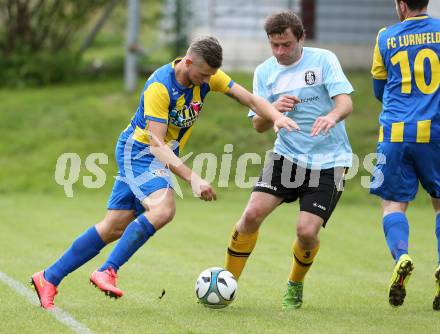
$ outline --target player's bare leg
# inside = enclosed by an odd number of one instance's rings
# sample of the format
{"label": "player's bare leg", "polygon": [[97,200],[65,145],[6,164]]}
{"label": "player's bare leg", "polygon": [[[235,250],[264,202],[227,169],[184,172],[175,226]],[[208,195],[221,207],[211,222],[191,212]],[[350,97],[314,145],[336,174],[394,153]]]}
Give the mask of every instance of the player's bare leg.
{"label": "player's bare leg", "polygon": [[294,257],[287,285],[287,289],[282,302],[283,309],[299,309],[302,305],[304,279],[311,266],[316,255],[319,249],[319,239],[318,235],[324,221],[322,218],[309,212],[301,211],[297,225],[297,239],[293,245],[293,253]]}
{"label": "player's bare leg", "polygon": [[[63,274],[58,278],[55,274],[56,284],[51,282],[50,278],[46,279],[44,270],[31,275],[31,284],[37,292],[41,307],[46,309],[50,309],[54,307],[54,298],[58,292],[57,287],[62,278],[95,256],[100,251],[97,251],[83,258],[84,248],[83,250],[85,240],[81,240],[85,234],[83,234],[73,242],[72,246],[65,252],[65,254],[50,267],[48,268],[49,274],[53,282],[54,274],[50,273],[51,270],[56,273],[60,272]],[[84,233],[94,232],[103,246],[119,238],[122,234],[125,228],[134,217],[134,210],[109,210],[102,221],[95,225],[95,230],[92,228]]]}
{"label": "player's bare leg", "polygon": [[435,277],[435,294],[433,302],[433,309],[439,311],[440,311],[440,199],[438,198],[432,198],[432,203],[436,216],[436,233],[437,239],[438,261],[439,265],[437,268],[434,275]]}
{"label": "player's bare leg", "polygon": [[273,195],[267,193],[259,192],[252,192],[251,196],[245,209],[242,215],[236,225],[237,231],[240,233],[249,234],[257,232],[264,220],[282,201],[282,199]]}
{"label": "player's bare leg", "polygon": [[95,227],[101,238],[106,244],[108,244],[120,238],[128,224],[135,218],[135,210],[108,210],[104,219],[99,222]]}
{"label": "player's bare leg", "polygon": [[257,240],[259,227],[267,216],[281,203],[282,199],[267,193],[259,192],[253,192],[243,213],[239,220],[233,228],[232,237],[227,252],[225,262],[225,268],[232,273],[237,280],[239,278],[248,258],[255,246]]}
{"label": "player's bare leg", "polygon": [[396,262],[390,281],[389,290],[389,302],[391,306],[397,307],[402,305],[406,296],[406,287],[410,277],[414,269],[414,262],[408,254],[409,225],[405,215],[408,205],[406,202],[397,202],[385,200],[382,200],[383,214],[383,225],[386,241],[393,257]]}
{"label": "player's bare leg", "polygon": [[[135,210],[108,210],[106,217],[101,222],[96,225],[96,229],[105,243],[107,244],[119,239],[121,237],[127,226],[135,217]],[[109,291],[105,292],[108,296],[117,298],[123,295],[122,291],[116,288],[117,276],[116,272],[110,269],[103,272],[96,271],[90,276],[90,283],[98,287],[94,282],[102,281],[115,287],[114,291]]]}
{"label": "player's bare leg", "polygon": [[128,225],[133,224],[130,229],[127,226],[127,235],[123,234],[121,241],[117,244],[106,262],[100,269],[93,272],[90,277],[90,282],[110,297],[118,298],[123,296],[123,291],[117,288],[117,271],[148,239],[153,234],[172,220],[175,213],[175,206],[174,193],[172,189],[161,189],[153,193],[144,200],[143,205],[149,210],[139,216]]}
{"label": "player's bare leg", "polygon": [[408,203],[404,202],[397,202],[385,200],[381,201],[383,212],[383,217],[391,213],[397,212],[406,213],[406,211],[408,207]]}

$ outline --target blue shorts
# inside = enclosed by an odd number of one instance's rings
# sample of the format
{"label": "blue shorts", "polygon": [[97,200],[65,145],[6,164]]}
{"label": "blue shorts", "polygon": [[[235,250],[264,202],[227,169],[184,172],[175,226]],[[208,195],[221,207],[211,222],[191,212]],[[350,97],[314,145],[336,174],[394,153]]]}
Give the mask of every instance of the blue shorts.
{"label": "blue shorts", "polygon": [[425,190],[429,193],[431,197],[440,198],[440,143],[435,142],[429,143],[395,143],[383,142],[377,144],[377,153],[381,153],[386,157],[386,161],[382,161],[378,159],[372,178],[371,183],[370,193],[377,195],[383,199],[398,202],[408,202],[414,199],[417,193],[419,181]]}
{"label": "blue shorts", "polygon": [[108,202],[108,210],[135,210],[137,216],[146,210],[141,203],[144,199],[154,192],[160,189],[172,188],[171,173],[162,163],[149,152],[149,146],[138,142],[132,139],[130,131],[126,131],[121,134],[118,140],[115,154],[118,167],[118,173],[110,196]]}

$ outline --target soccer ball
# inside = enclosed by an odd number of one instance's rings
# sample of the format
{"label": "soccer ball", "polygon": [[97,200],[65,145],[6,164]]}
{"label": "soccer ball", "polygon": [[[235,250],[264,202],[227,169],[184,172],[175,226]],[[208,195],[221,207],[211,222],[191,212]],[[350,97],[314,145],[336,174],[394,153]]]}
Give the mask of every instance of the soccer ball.
{"label": "soccer ball", "polygon": [[223,308],[230,304],[234,299],[237,289],[237,282],[232,273],[231,273],[225,269],[217,267],[213,267],[205,270],[200,274],[196,282],[195,287],[196,296],[201,304],[210,308]]}

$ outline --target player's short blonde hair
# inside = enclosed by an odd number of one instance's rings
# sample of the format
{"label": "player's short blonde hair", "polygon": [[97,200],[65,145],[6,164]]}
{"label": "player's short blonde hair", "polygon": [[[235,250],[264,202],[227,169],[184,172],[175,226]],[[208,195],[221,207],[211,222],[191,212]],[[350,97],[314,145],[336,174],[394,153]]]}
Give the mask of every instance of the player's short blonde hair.
{"label": "player's short blonde hair", "polygon": [[211,67],[217,69],[221,67],[222,63],[222,48],[219,42],[215,37],[209,36],[204,36],[196,39],[192,42],[188,49],[187,54],[191,56],[195,55],[201,58]]}

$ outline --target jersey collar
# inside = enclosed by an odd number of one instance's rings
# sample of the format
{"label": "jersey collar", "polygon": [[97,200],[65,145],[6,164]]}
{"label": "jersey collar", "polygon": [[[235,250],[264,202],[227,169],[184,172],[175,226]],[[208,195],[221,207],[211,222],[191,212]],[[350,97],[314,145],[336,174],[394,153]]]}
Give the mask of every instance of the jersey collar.
{"label": "jersey collar", "polygon": [[424,19],[429,18],[429,15],[425,13],[421,13],[423,14],[416,15],[416,16],[405,19],[403,22],[415,20],[420,20]]}
{"label": "jersey collar", "polygon": [[291,64],[287,65],[283,65],[277,62],[278,66],[283,69],[290,68],[297,66],[302,60],[304,55],[305,50],[304,46],[302,50],[301,56],[297,61]]}
{"label": "jersey collar", "polygon": [[191,84],[189,87],[183,85],[179,82],[178,81],[176,77],[175,68],[176,64],[180,62],[183,58],[176,58],[171,62],[172,72],[172,78],[175,84],[180,90],[184,90],[191,89],[195,86]]}

